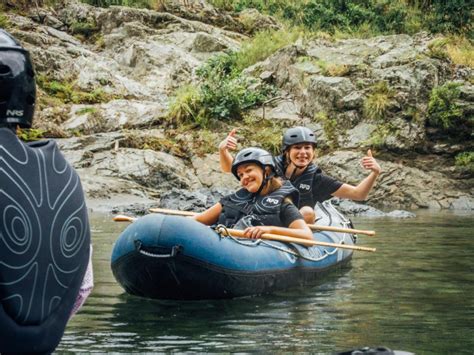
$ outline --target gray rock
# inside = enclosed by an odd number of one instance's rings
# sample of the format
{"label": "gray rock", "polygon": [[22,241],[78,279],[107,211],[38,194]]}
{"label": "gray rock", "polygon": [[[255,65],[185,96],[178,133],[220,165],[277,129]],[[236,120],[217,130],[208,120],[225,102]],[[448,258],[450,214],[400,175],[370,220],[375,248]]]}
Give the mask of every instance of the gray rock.
{"label": "gray rock", "polygon": [[202,189],[191,191],[179,189],[173,189],[163,194],[160,200],[159,206],[163,208],[185,211],[201,212],[217,203],[223,197],[233,192],[234,190],[223,188],[214,188],[210,189]]}
{"label": "gray rock", "polygon": [[238,21],[242,23],[245,29],[250,32],[255,32],[267,29],[268,30],[277,30],[281,28],[281,27],[273,17],[266,15],[261,14],[258,10],[254,9],[245,9],[239,13]]}
{"label": "gray rock", "polygon": [[346,138],[341,145],[348,148],[354,148],[365,145],[369,144],[371,138],[374,132],[377,128],[377,126],[373,124],[362,122],[352,129],[347,131],[345,136]]}
{"label": "gray rock", "polygon": [[162,152],[157,152],[150,150],[143,150],[127,148],[120,148],[119,150],[106,153],[101,152],[94,155],[90,165],[95,169],[95,174],[108,177],[114,177],[127,180],[134,181],[143,186],[148,188],[152,188],[159,191],[165,191],[174,187],[191,189],[201,187],[201,183],[184,163],[179,159],[169,154]]}
{"label": "gray rock", "polygon": [[[215,186],[237,187],[233,176],[220,173],[216,155],[195,158],[191,149],[183,159],[161,152],[125,148],[120,145],[126,141],[124,129],[151,130],[150,135],[163,138],[163,131],[170,100],[174,97],[176,89],[188,84],[198,84],[196,70],[215,53],[228,49],[237,50],[246,37],[235,30],[243,32],[247,26],[273,26],[273,20],[252,10],[240,19],[216,10],[203,0],[175,1],[162,2],[160,12],[119,6],[99,8],[73,0],[66,0],[57,6],[57,13],[45,7],[29,18],[19,14],[7,13],[9,20],[15,24],[11,31],[30,51],[38,74],[82,92],[101,91],[107,97],[101,103],[89,105],[55,102],[48,106],[38,105],[36,124],[53,136],[84,135],[60,141],[61,147],[72,164],[80,170],[88,196],[102,199],[104,205],[121,195],[130,202],[142,199],[147,203],[171,188],[191,189]],[[320,40],[300,41],[281,49],[266,59],[245,70],[246,74],[275,85],[290,101],[279,101],[266,107],[265,118],[279,121],[282,126],[304,124],[315,130],[318,137],[318,148],[329,151],[337,142],[342,149],[357,149],[378,132],[384,133],[383,142],[375,142],[386,151],[382,163],[383,172],[369,198],[369,204],[393,208],[448,208],[472,210],[472,182],[459,175],[453,167],[452,157],[460,152],[472,150],[467,141],[447,142],[438,137],[440,132],[427,125],[427,106],[432,88],[453,79],[461,83],[461,97],[457,103],[468,117],[474,112],[473,98],[472,69],[464,66],[453,66],[446,60],[429,58],[428,44],[433,37],[427,33],[413,36],[399,35],[332,41]],[[336,151],[317,159],[327,173],[349,183],[358,184],[368,173],[360,168],[359,161],[363,153]],[[383,118],[376,121],[364,116],[364,102],[373,85],[383,79],[394,92],[392,102]],[[62,30],[79,21],[98,24],[98,42],[80,41]],[[348,67],[343,77],[328,77],[320,75],[328,65]],[[433,155],[452,156],[436,166],[428,159]],[[328,116],[330,122],[312,122],[320,112]],[[264,111],[260,108],[252,112],[261,117]],[[137,140],[148,138],[138,133]],[[419,155],[421,150],[431,155]]]}
{"label": "gray rock", "polygon": [[252,114],[260,118],[270,120],[276,120],[293,122],[293,123],[301,120],[299,104],[297,102],[288,100],[278,100],[274,106],[269,106],[261,107],[256,110],[252,110]]}
{"label": "gray rock", "polygon": [[381,51],[381,49],[374,45],[369,41],[365,40],[352,39],[340,41],[337,45],[319,40],[308,43],[308,55],[315,58],[317,60],[321,60],[327,63],[339,65],[357,66],[362,64],[370,58],[379,55]]}
{"label": "gray rock", "polygon": [[346,215],[357,216],[376,217],[380,217],[385,216],[385,213],[371,206],[366,205],[358,203],[349,200],[343,199],[339,199],[335,198],[331,200],[331,201],[336,208],[342,213]]}
{"label": "gray rock", "polygon": [[192,157],[191,162],[197,177],[202,185],[208,187],[225,187],[233,189],[239,186],[237,179],[233,175],[233,174],[221,172],[219,162],[219,153],[213,154],[208,154],[203,157],[195,156]]}
{"label": "gray rock", "polygon": [[471,196],[462,196],[456,199],[451,202],[450,209],[459,210],[474,210],[474,199],[471,194]]}
{"label": "gray rock", "polygon": [[223,51],[227,49],[227,45],[214,36],[204,33],[197,33],[192,46],[195,51],[202,52],[212,52]]}
{"label": "gray rock", "polygon": [[413,213],[408,211],[402,210],[395,210],[386,214],[387,217],[396,218],[412,218],[416,217],[416,214]]}
{"label": "gray rock", "polygon": [[[136,128],[140,127],[149,126],[160,122],[167,116],[167,108],[166,104],[158,102],[122,100],[114,100],[107,103],[93,106],[77,105],[73,105],[71,108],[70,118],[62,126],[68,130],[80,131],[86,134],[112,131],[120,127]],[[84,108],[91,108],[91,111],[85,111]]]}
{"label": "gray rock", "polygon": [[364,101],[364,97],[363,96],[360,92],[354,91],[345,96],[341,99],[341,104],[344,110],[345,109],[357,109],[362,107]]}
{"label": "gray rock", "polygon": [[[378,179],[367,200],[368,203],[389,208],[407,208],[411,209],[422,208],[449,208],[453,202],[466,194],[459,191],[464,188],[460,182],[449,178],[443,174],[430,169],[426,171],[413,167],[406,166],[401,163],[395,163],[378,159],[378,161],[382,168],[382,172]],[[338,151],[317,159],[317,163],[325,173],[344,182],[355,186],[370,173],[362,168],[359,162],[365,153]],[[372,152],[377,158],[377,151]]]}
{"label": "gray rock", "polygon": [[417,215],[409,211],[401,210],[396,210],[386,213],[382,211],[371,206],[344,199],[333,198],[331,201],[341,213],[350,216],[377,217],[404,218],[413,218]]}

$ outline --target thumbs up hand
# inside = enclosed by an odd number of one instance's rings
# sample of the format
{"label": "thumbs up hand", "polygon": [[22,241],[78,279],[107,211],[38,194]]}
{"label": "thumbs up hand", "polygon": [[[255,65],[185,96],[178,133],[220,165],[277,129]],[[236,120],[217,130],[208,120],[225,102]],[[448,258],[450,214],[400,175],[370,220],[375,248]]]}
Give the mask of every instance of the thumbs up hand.
{"label": "thumbs up hand", "polygon": [[236,136],[237,129],[233,128],[225,139],[221,141],[219,145],[219,149],[220,151],[229,150],[236,150],[237,148],[237,144],[238,142]]}
{"label": "thumbs up hand", "polygon": [[361,164],[365,169],[370,170],[378,175],[381,173],[381,168],[373,156],[371,150],[369,149],[366,156],[362,158],[361,163]]}

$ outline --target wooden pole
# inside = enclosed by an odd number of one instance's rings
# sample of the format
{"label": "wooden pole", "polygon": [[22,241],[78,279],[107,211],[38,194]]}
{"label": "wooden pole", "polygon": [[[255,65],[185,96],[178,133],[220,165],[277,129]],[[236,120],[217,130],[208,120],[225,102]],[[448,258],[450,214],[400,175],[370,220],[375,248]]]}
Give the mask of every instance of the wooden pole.
{"label": "wooden pole", "polygon": [[[307,246],[315,246],[315,245],[332,247],[337,248],[355,250],[362,251],[375,252],[376,248],[363,247],[351,245],[332,243],[323,242],[311,240],[280,235],[268,233],[264,233],[261,237],[261,239],[278,241],[282,242],[293,243],[301,244]],[[242,238],[249,238],[244,235],[244,231],[234,229],[222,228],[222,230],[217,232],[224,234],[228,233],[232,236]]]}
{"label": "wooden pole", "polygon": [[127,216],[123,215],[116,215],[118,216],[114,216],[113,219],[116,222],[134,222],[137,218]]}
{"label": "wooden pole", "polygon": [[[321,226],[312,224],[308,224],[308,227],[313,230],[337,232],[355,234],[361,234],[371,236],[375,236],[375,231],[367,230],[362,230],[346,228],[337,227],[329,226]],[[149,211],[153,213],[158,213],[174,215],[187,216],[194,216],[198,214],[190,211],[184,211],[167,209],[157,208],[150,208]]]}
{"label": "wooden pole", "polygon": [[167,209],[157,208],[150,208],[149,211],[153,213],[159,213],[172,215],[189,216],[194,216],[198,214],[199,213],[188,211],[184,211]]}
{"label": "wooden pole", "polygon": [[[353,250],[362,251],[375,252],[376,248],[361,247],[359,246],[341,244],[322,242],[311,240],[280,235],[268,233],[264,233],[261,237],[261,239],[278,241],[282,242],[293,243],[301,244],[307,246],[315,246],[315,245],[332,247],[336,248]],[[240,230],[232,229],[222,227],[217,232],[224,235],[230,235],[235,237],[244,238],[249,238],[244,235],[244,231]],[[118,215],[113,218],[114,221],[119,222],[133,222],[137,219],[135,218],[123,215]]]}
{"label": "wooden pole", "polygon": [[362,230],[346,228],[329,226],[321,226],[312,224],[308,224],[308,227],[313,230],[328,231],[356,234],[362,234],[370,236],[375,236],[375,231],[367,230]]}

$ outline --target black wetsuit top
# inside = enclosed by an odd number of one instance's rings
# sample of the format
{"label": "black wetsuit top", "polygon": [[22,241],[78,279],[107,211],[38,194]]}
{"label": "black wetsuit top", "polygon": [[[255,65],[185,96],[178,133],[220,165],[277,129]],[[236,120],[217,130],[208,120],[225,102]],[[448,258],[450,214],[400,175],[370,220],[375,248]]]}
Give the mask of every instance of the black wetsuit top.
{"label": "black wetsuit top", "polygon": [[303,218],[294,204],[285,202],[285,198],[289,198],[296,203],[298,202],[298,192],[291,183],[285,181],[283,186],[269,194],[264,196],[252,194],[243,188],[232,194],[226,196],[221,199],[222,211],[217,222],[231,228],[244,217],[251,216],[255,218],[253,225],[266,225],[288,227],[294,220]]}
{"label": "black wetsuit top", "polygon": [[[292,177],[290,181],[296,189],[298,189],[300,196],[298,207],[309,206],[313,208],[317,202],[322,202],[331,198],[333,193],[341,187],[343,183],[335,179],[324,174],[320,168],[313,163],[310,163],[302,174],[296,177]],[[277,166],[277,174],[286,180],[284,161],[284,157],[281,155],[274,158]]]}
{"label": "black wetsuit top", "polygon": [[59,151],[55,141],[44,141],[27,144],[20,141],[12,131],[6,128],[0,128],[0,353],[21,352],[37,352],[48,353],[53,351],[60,341],[69,318],[88,264],[90,250],[90,230],[84,196],[78,175]]}

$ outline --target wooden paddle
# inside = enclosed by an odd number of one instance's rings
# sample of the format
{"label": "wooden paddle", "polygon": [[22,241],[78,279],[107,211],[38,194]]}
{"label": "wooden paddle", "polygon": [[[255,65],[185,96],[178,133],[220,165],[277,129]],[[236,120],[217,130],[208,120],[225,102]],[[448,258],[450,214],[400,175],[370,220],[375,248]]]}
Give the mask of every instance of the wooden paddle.
{"label": "wooden paddle", "polygon": [[[317,241],[291,237],[280,235],[268,233],[264,233],[261,237],[261,239],[271,240],[284,242],[301,244],[307,246],[312,246],[316,245],[323,246],[361,251],[375,252],[377,248],[362,247],[358,246],[341,244],[322,242]],[[240,230],[225,228],[223,228],[217,232],[226,235],[228,234],[234,237],[245,238],[249,238],[244,235],[244,231]],[[134,222],[137,218],[127,216],[123,215],[118,215],[113,218],[114,221],[119,222]]]}
{"label": "wooden paddle", "polygon": [[[321,226],[312,224],[308,224],[308,227],[313,230],[339,232],[343,233],[360,234],[371,236],[375,236],[375,231],[367,230],[362,230],[346,228],[335,227],[329,226]],[[187,216],[194,216],[198,213],[187,211],[183,211],[167,209],[157,208],[150,208],[149,211],[153,213],[158,213],[174,215]]]}
{"label": "wooden paddle", "polygon": [[[322,242],[311,240],[286,236],[275,234],[267,233],[263,233],[260,239],[272,240],[290,243],[294,243],[301,244],[307,246],[315,246],[315,245],[332,247],[336,248],[347,249],[362,251],[375,252],[376,248],[363,247],[351,245],[341,244]],[[226,232],[234,237],[245,238],[250,238],[245,236],[243,230],[230,229],[226,228],[221,228],[223,229],[222,233],[225,235]]]}
{"label": "wooden paddle", "polygon": [[118,216],[114,216],[113,219],[116,222],[134,222],[137,218],[132,217],[123,215],[116,215]]}

